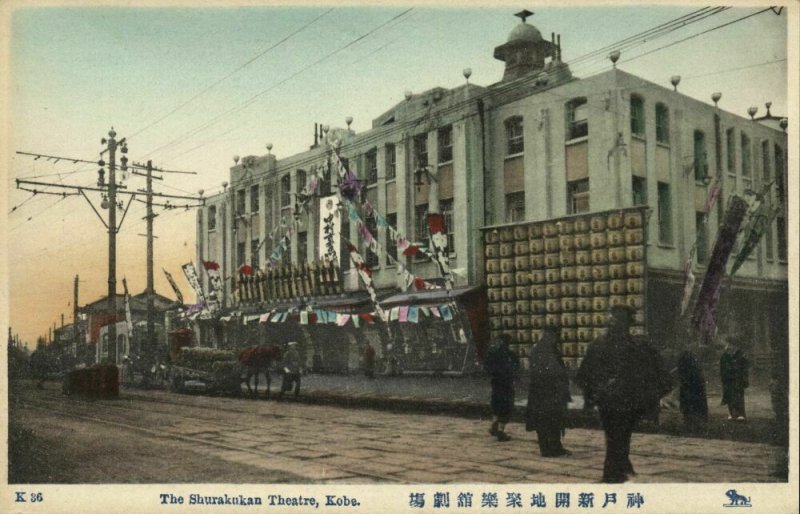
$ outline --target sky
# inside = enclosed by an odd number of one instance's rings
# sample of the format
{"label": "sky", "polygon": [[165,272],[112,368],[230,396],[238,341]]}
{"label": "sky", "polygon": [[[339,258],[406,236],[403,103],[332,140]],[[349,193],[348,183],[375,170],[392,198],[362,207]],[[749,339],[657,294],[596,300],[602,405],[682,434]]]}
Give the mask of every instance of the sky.
{"label": "sky", "polygon": [[[96,161],[110,127],[128,140],[130,162],[152,160],[156,167],[193,172],[197,175],[167,174],[153,185],[157,192],[180,195],[214,194],[228,178],[234,155],[263,155],[268,142],[279,159],[302,151],[312,144],[314,122],[344,127],[346,117],[352,115],[354,131],[368,130],[372,120],[403,99],[405,91],[421,92],[434,87],[455,87],[464,83],[463,69],[472,68],[471,83],[487,86],[501,80],[504,64],[491,56],[519,21],[513,14],[524,7],[536,13],[527,20],[545,34],[560,33],[564,59],[578,78],[609,70],[608,51],[580,62],[575,59],[702,8],[698,5],[553,7],[519,3],[496,6],[446,7],[421,3],[362,6],[343,6],[321,3],[299,7],[257,5],[196,7],[83,7],[5,2],[2,56],[6,94],[2,154],[6,186],[2,199],[7,278],[4,282],[5,314],[13,332],[31,346],[54,325],[72,322],[73,277],[80,275],[80,306],[107,294],[108,235],[102,223],[84,198],[36,195],[16,189],[15,178],[84,186],[96,185],[98,166],[17,155],[17,150]],[[706,102],[714,91],[723,92],[719,107],[743,116],[752,104],[763,116],[765,102],[772,101],[772,115],[789,115],[787,89],[787,13],[796,18],[797,11],[765,12],[737,21],[768,7],[735,7],[623,50],[618,68],[667,87],[672,75],[681,75],[680,92]],[[195,209],[155,209],[155,286],[157,293],[174,298],[161,267],[172,273],[188,301],[193,300],[180,266],[195,259]],[[146,288],[145,205],[133,202],[117,237],[117,283],[125,276],[132,295]],[[131,191],[145,187],[144,178],[133,176],[124,182]],[[97,205],[99,192],[88,196]]]}

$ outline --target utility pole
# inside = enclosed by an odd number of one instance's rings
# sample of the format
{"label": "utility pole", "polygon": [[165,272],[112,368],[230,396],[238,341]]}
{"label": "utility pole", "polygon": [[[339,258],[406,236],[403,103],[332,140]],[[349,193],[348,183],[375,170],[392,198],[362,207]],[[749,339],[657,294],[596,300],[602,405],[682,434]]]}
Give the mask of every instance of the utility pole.
{"label": "utility pole", "polygon": [[155,337],[154,332],[154,287],[153,264],[153,220],[154,216],[152,206],[152,200],[153,196],[152,187],[152,161],[148,159],[147,164],[146,190],[147,222],[147,300],[146,308],[147,324],[147,332],[146,349],[143,353],[147,354],[149,366],[149,358],[153,357],[154,341]]}
{"label": "utility pole", "polygon": [[[108,255],[108,310],[112,320],[108,328],[109,348],[109,356],[113,356],[116,365],[117,345],[116,322],[116,237],[118,229],[116,219],[116,187],[115,172],[116,168],[115,155],[118,143],[115,138],[116,134],[112,127],[108,134],[109,140],[102,139],[100,143],[107,143],[107,150],[109,154],[108,201],[109,206],[108,227],[108,244],[109,248]],[[127,150],[123,145],[123,153]],[[124,144],[125,138],[120,143]]]}
{"label": "utility pole", "polygon": [[78,312],[78,291],[79,277],[80,276],[76,275],[74,280],[73,303],[73,326],[74,356],[78,356],[79,340]]}

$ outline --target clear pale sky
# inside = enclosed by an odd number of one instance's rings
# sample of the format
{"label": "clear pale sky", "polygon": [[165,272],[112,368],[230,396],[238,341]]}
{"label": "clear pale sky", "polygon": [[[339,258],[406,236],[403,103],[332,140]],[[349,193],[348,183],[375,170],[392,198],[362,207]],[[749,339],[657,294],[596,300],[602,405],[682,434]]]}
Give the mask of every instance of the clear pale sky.
{"label": "clear pale sky", "polygon": [[[523,7],[536,12],[528,21],[546,35],[560,33],[565,62],[701,8],[700,4],[653,7],[553,7],[521,3],[502,6],[432,7],[420,3],[365,7],[312,6],[180,7],[163,8],[26,6],[5,2],[4,76],[7,95],[3,172],[7,175],[4,208],[7,257],[7,317],[14,332],[31,345],[54,324],[72,322],[73,277],[80,274],[80,306],[95,300],[107,292],[107,232],[86,201],[77,195],[63,199],[16,190],[15,178],[88,186],[97,182],[97,166],[47,162],[13,154],[22,151],[95,160],[102,148],[100,142],[112,125],[120,137],[127,137],[131,162],[152,159],[157,167],[197,171],[197,176],[168,175],[154,186],[157,191],[176,194],[214,193],[228,177],[233,155],[262,155],[268,141],[279,158],[298,153],[312,144],[314,122],[343,126],[345,117],[353,115],[356,132],[370,128],[371,120],[403,99],[404,90],[420,92],[436,86],[453,87],[463,83],[462,69],[472,68],[471,83],[488,86],[502,78],[503,63],[492,58],[494,47],[503,43],[519,20],[512,15]],[[721,108],[744,116],[752,104],[764,115],[764,102],[772,101],[774,115],[787,115],[787,19],[795,20],[798,12],[763,13],[637,59],[638,55],[764,9],[751,6],[734,8],[623,52],[618,67],[667,87],[672,74],[683,76],[679,91],[709,103],[711,92],[722,91]],[[195,258],[195,210],[156,210],[155,291],[174,297],[160,269],[172,272],[188,301],[194,299],[179,267]],[[144,204],[133,204],[118,235],[118,293],[124,275],[134,295],[146,289]],[[610,63],[602,56],[572,68],[582,78],[608,69]],[[133,190],[146,186],[142,177],[131,177],[125,184]],[[284,41],[280,41],[319,17],[311,25]]]}

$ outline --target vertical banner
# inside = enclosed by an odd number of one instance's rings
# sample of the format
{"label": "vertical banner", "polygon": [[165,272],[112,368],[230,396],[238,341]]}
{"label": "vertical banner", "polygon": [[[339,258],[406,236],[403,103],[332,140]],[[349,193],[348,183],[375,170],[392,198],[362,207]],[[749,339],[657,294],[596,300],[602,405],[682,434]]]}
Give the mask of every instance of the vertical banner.
{"label": "vertical banner", "polygon": [[453,283],[452,275],[450,271],[449,260],[449,253],[447,247],[447,231],[444,216],[440,213],[430,213],[428,216],[428,224],[430,232],[430,240],[433,248],[435,259],[438,265],[441,274],[445,281],[445,284],[448,291],[452,289]]}
{"label": "vertical banner", "polygon": [[189,284],[195,292],[198,304],[206,304],[206,299],[201,286],[193,263],[187,263],[182,266],[182,268]]}
{"label": "vertical banner", "polygon": [[729,258],[743,219],[748,207],[747,202],[737,196],[733,196],[718,234],[693,313],[692,325],[707,338],[712,337],[716,326],[716,312],[722,280],[724,276],[727,264]]}
{"label": "vertical banner", "polygon": [[325,254],[332,258],[334,262],[338,262],[337,252],[340,247],[341,227],[340,216],[338,206],[339,201],[337,195],[332,195],[327,197],[321,198],[320,203],[318,226],[323,227],[319,232],[319,247],[322,253],[323,248]]}
{"label": "vertical banner", "polygon": [[220,307],[220,299],[222,296],[223,285],[219,270],[219,264],[213,261],[202,261],[204,268],[209,279],[209,297],[207,303],[209,310],[213,313],[219,311]]}
{"label": "vertical banner", "polygon": [[176,296],[178,303],[184,304],[184,298],[175,281],[171,274],[163,268],[162,269]]}

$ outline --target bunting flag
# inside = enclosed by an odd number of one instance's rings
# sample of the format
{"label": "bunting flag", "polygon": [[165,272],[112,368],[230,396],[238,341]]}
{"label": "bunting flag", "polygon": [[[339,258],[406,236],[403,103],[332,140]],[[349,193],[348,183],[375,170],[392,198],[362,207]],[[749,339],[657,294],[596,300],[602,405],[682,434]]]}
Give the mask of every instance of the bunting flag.
{"label": "bunting flag", "polygon": [[716,311],[719,297],[721,282],[724,275],[729,258],[748,205],[743,199],[737,196],[733,196],[725,216],[724,222],[720,228],[697,300],[693,313],[692,322],[693,326],[708,338],[713,337],[716,326]]}
{"label": "bunting flag", "polygon": [[358,252],[355,246],[348,241],[348,249],[350,253],[350,257],[352,262],[367,290],[379,316],[382,320],[386,320],[385,314],[377,299],[377,295],[371,275],[371,271],[364,261],[362,256]]}
{"label": "bunting flag", "polygon": [[178,303],[183,304],[184,300],[183,296],[171,274],[162,267],[162,271],[163,271],[176,296]]}
{"label": "bunting flag", "polygon": [[197,273],[193,263],[187,263],[182,266],[183,270],[188,282],[194,291],[197,299],[197,303],[201,303],[206,304],[206,299],[204,294],[200,283],[198,279]]}
{"label": "bunting flag", "polygon": [[123,277],[122,281],[124,292],[124,298],[125,320],[128,333],[130,338],[132,337],[133,331],[133,326],[131,313],[130,300],[130,295],[128,290],[126,278]]}
{"label": "bunting flag", "polygon": [[736,257],[733,263],[730,275],[734,276],[739,269],[758,244],[765,231],[770,227],[777,214],[777,209],[770,209],[763,200],[756,210],[752,213],[750,222],[747,228],[747,234],[744,243]]}

